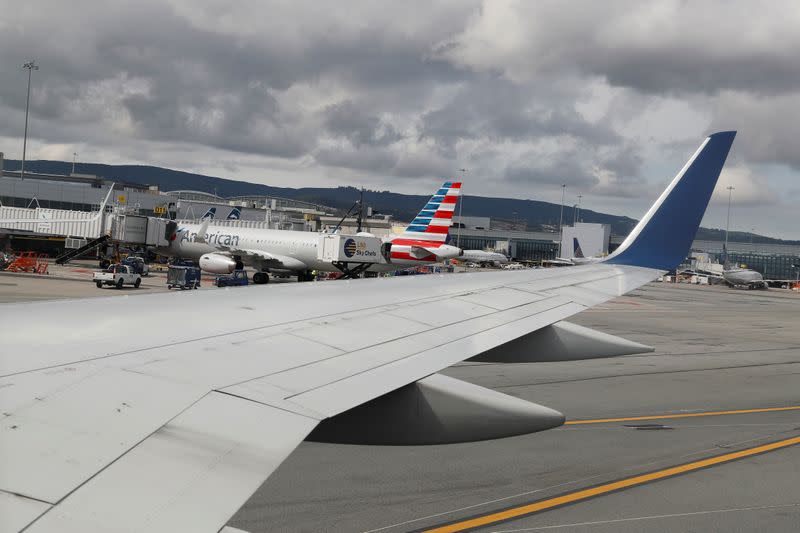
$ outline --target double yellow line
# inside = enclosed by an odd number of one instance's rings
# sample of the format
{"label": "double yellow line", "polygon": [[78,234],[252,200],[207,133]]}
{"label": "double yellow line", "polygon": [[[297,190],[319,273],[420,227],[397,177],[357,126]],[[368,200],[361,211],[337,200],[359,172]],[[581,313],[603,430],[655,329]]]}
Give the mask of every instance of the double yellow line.
{"label": "double yellow line", "polygon": [[[424,533],[455,533],[486,526],[540,512],[624,489],[726,463],[739,459],[769,452],[800,444],[800,436],[786,439],[667,468],[572,492],[559,496],[464,520],[427,530]],[[566,423],[571,425],[660,419],[683,418],[732,414],[743,414],[765,412],[800,410],[800,406],[697,413],[673,415],[664,415],[570,421]]]}

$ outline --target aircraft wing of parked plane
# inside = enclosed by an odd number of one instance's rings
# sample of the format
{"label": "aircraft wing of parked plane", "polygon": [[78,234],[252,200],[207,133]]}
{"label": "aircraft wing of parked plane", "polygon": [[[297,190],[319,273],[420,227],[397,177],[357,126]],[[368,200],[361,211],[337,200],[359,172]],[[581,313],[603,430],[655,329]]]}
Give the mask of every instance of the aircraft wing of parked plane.
{"label": "aircraft wing of parked plane", "polygon": [[[131,532],[176,531],[219,532],[234,513],[302,440],[401,444],[440,443],[486,439],[538,431],[562,424],[564,416],[550,409],[436,373],[466,358],[502,361],[568,360],[622,354],[646,347],[562,322],[571,315],[637,288],[678,264],[688,251],[734,137],[733,131],[710,135],[621,247],[603,263],[560,269],[410,277],[150,295],[1,305],[0,318],[4,347],[0,362],[0,527],[3,531],[56,532],[126,531]],[[410,409],[423,395],[429,410]]]}
{"label": "aircraft wing of parked plane", "polygon": [[[302,270],[307,268],[306,264],[296,258],[262,250],[242,248],[236,248],[231,251],[241,257],[248,263],[252,263],[256,260],[263,265],[271,268],[293,270]],[[224,250],[226,247],[220,247]]]}

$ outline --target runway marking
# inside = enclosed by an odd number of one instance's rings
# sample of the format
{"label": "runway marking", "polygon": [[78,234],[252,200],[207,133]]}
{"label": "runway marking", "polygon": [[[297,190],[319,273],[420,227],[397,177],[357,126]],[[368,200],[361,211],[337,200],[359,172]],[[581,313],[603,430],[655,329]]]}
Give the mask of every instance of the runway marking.
{"label": "runway marking", "polygon": [[688,413],[657,415],[598,419],[572,420],[566,421],[564,425],[577,425],[596,424],[616,422],[641,421],[648,420],[674,419],[729,415],[787,411],[800,410],[800,406],[787,406],[785,407],[761,408],[734,410],[700,412],[696,413]]}
{"label": "runway marking", "polygon": [[498,530],[493,533],[515,533],[556,529],[567,527],[572,527],[589,526],[637,521],[684,517],[711,514],[716,514],[762,510],[768,510],[792,507],[799,507],[800,503],[791,503],[789,504],[784,504],[761,506],[722,509],[670,514],[644,516],[619,519],[587,522],[553,525],[519,529],[502,530]]}
{"label": "runway marking", "polygon": [[739,459],[769,452],[800,444],[800,436],[749,448],[735,452],[727,453],[692,462],[626,478],[597,486],[575,491],[551,498],[460,521],[446,525],[425,530],[426,533],[452,533],[464,531],[530,515],[565,505],[578,502],[602,495],[652,482],[730,462]]}

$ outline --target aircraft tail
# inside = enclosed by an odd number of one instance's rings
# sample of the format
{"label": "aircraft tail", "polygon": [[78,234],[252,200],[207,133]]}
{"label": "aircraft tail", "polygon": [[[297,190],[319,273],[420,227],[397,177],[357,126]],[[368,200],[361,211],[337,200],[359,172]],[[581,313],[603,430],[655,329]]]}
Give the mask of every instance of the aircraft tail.
{"label": "aircraft tail", "polygon": [[238,207],[234,207],[227,216],[226,219],[231,220],[239,220],[241,216],[241,212],[239,208]]}
{"label": "aircraft tail", "polygon": [[605,263],[639,266],[668,271],[680,264],[689,251],[735,137],[735,130],[711,134],[703,143],[617,250],[606,259]]}
{"label": "aircraft tail", "polygon": [[445,243],[448,237],[450,227],[461,187],[461,182],[449,182],[444,183],[430,199],[404,231],[401,238],[408,239],[430,241]]}
{"label": "aircraft tail", "polygon": [[573,257],[578,258],[583,258],[585,257],[579,244],[577,237],[573,237],[573,241],[574,248]]}
{"label": "aircraft tail", "polygon": [[204,219],[212,219],[215,217],[216,211],[216,207],[210,207],[206,212],[201,218],[201,220]]}

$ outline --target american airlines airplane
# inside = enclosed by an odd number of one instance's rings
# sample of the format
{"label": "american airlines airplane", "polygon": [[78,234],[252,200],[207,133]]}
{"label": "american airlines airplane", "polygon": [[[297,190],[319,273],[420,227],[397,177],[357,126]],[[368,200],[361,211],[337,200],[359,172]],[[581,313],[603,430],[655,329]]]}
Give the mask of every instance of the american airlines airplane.
{"label": "american airlines airplane", "polygon": [[[156,250],[163,255],[197,260],[204,271],[213,273],[224,274],[232,272],[240,262],[252,265],[258,270],[253,276],[253,283],[260,284],[269,282],[268,272],[297,274],[299,282],[312,279],[311,271],[337,271],[336,267],[319,259],[317,250],[320,234],[315,232],[223,227],[209,229],[210,216],[200,224],[190,224],[179,227],[169,246]],[[415,266],[431,264],[459,256],[462,252],[459,248],[446,244],[452,218],[461,188],[461,182],[445,182],[430,199],[402,234],[391,238],[391,262],[387,264],[377,264],[370,266],[369,271],[391,271]]]}
{"label": "american airlines airplane", "polygon": [[594,264],[558,269],[354,280],[348,283],[292,284],[241,291],[200,291],[0,305],[0,401],[3,413],[0,435],[0,517],[3,531],[81,533],[101,531],[227,533],[230,518],[303,440],[384,445],[442,444],[500,438],[545,430],[563,424],[564,416],[553,409],[441,374],[442,370],[465,359],[520,364],[577,360],[644,352],[652,348],[565,321],[569,317],[640,287],[681,263],[688,252],[736,133],[722,132],[709,135],[615,253]]}

